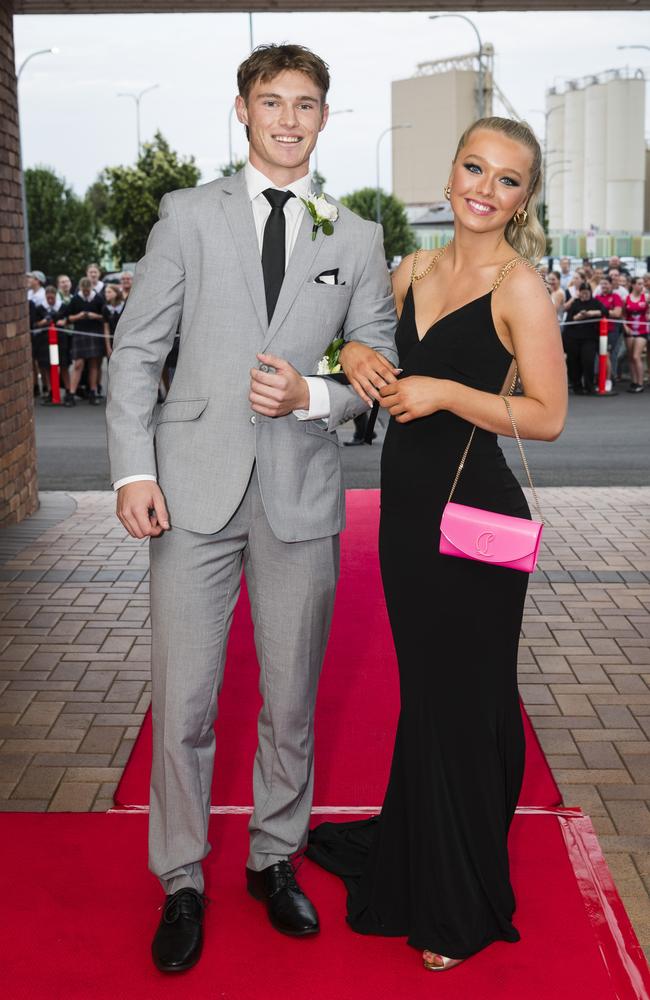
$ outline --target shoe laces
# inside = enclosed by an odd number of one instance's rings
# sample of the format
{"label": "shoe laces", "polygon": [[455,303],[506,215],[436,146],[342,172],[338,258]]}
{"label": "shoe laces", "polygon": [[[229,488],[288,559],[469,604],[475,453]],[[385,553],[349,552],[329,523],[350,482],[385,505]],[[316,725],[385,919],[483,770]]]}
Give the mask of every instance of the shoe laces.
{"label": "shoe laces", "polygon": [[296,879],[296,875],[303,861],[298,861],[295,865],[289,860],[285,860],[277,863],[277,887],[275,891],[278,892],[287,889],[298,893],[302,892]]}
{"label": "shoe laces", "polygon": [[[165,923],[171,924],[174,923],[181,917],[188,919],[196,919],[202,916],[205,906],[206,900],[204,896],[198,893],[186,890],[180,890],[169,898],[165,904],[163,916]],[[196,910],[197,904],[199,908],[199,912],[197,916]]]}

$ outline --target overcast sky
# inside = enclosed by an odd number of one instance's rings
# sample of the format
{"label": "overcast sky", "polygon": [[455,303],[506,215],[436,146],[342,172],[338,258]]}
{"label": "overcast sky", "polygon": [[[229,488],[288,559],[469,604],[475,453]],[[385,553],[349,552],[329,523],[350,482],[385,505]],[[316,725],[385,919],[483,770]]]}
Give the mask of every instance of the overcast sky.
{"label": "overcast sky", "polygon": [[[218,177],[217,168],[228,161],[228,113],[235,95],[236,67],[250,50],[247,14],[173,14],[161,15],[15,16],[16,66],[33,50],[58,46],[59,54],[39,56],[27,65],[20,82],[20,108],[25,165],[49,164],[81,195],[105,165],[133,163],[136,151],[135,103],[116,96],[119,91],[136,91],[156,82],[160,87],[143,98],[141,108],[142,138],[146,141],[158,128],[181,155],[195,155],[204,182]],[[333,83],[329,99],[331,110],[354,108],[354,113],[334,116],[319,140],[319,167],[327,179],[327,189],[334,197],[375,182],[375,145],[379,133],[390,124],[390,81],[412,76],[417,63],[476,50],[472,28],[457,17],[429,22],[426,13],[302,13],[254,15],[254,43],[290,41],[308,45],[329,62]],[[484,41],[495,45],[495,78],[519,114],[527,117],[541,134],[544,118],[529,109],[544,108],[545,89],[564,80],[623,66],[641,67],[650,79],[650,51],[618,51],[616,46],[650,41],[650,12],[601,13],[471,13]],[[390,149],[388,137],[382,145],[382,184],[386,187],[390,177]],[[245,154],[243,129],[234,119],[234,153]]]}

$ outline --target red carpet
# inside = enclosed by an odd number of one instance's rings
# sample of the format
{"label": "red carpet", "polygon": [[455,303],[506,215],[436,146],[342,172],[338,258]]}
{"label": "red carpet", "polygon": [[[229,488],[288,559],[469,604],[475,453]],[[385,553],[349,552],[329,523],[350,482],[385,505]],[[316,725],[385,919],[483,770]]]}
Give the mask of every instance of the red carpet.
{"label": "red carpet", "polygon": [[[378,491],[347,491],[348,526],[342,537],[341,575],[331,636],[321,682],[316,718],[316,757],[315,806],[377,806],[383,801],[398,710],[397,667],[383,598],[377,554]],[[252,804],[252,765],[256,742],[256,719],[259,705],[258,673],[247,597],[244,592],[237,608],[232,628],[217,730],[217,753],[212,798],[215,806]],[[522,707],[526,736],[526,771],[519,805],[556,806],[562,799],[529,721]],[[147,805],[151,756],[151,720],[148,714],[114,798],[117,807],[143,807]]]}
{"label": "red carpet", "polygon": [[299,942],[272,931],[261,907],[244,892],[243,873],[247,849],[246,816],[212,817],[213,851],[206,864],[210,904],[206,917],[206,944],[203,959],[195,969],[178,977],[165,977],[152,968],[148,947],[159,918],[160,891],[146,869],[146,816],[135,814],[4,814],[0,823],[5,892],[0,923],[2,938],[2,994],[9,1000],[152,1000],[186,997],[196,1000],[410,1000],[567,1000],[576,996],[590,1000],[636,1000],[650,996],[650,979],[642,954],[601,855],[589,820],[577,812],[524,811],[514,819],[510,843],[512,875],[518,902],[515,922],[523,939],[517,944],[496,943],[456,969],[433,978],[421,968],[418,954],[400,939],[367,938],[352,933],[344,922],[344,892],[339,881],[306,861],[301,871],[302,882],[319,907],[323,930],[317,938]]}

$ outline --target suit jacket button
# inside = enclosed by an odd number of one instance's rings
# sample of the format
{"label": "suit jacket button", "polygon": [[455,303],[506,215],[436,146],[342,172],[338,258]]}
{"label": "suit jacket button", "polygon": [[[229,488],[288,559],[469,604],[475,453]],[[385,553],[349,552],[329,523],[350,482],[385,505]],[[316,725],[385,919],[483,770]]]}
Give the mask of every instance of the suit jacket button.
{"label": "suit jacket button", "polygon": [[250,423],[253,425],[255,425],[256,421],[256,419],[255,415],[252,415],[250,418]]}
{"label": "suit jacket button", "polygon": [[269,369],[268,365],[264,364],[259,365],[259,369],[261,372],[268,373]]}

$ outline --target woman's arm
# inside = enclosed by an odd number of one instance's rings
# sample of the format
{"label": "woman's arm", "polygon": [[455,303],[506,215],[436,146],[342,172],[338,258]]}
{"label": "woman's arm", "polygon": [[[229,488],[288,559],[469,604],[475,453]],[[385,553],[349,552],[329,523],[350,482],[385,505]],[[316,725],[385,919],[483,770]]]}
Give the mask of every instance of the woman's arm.
{"label": "woman's arm", "polygon": [[[501,287],[494,305],[496,325],[505,327],[513,346],[525,395],[512,399],[512,409],[520,436],[529,439],[555,440],[564,428],[567,409],[567,375],[559,328],[553,305],[539,277],[531,271],[522,267],[515,270]],[[502,435],[513,436],[513,431],[505,405],[499,395],[474,389],[454,381],[415,376],[403,379],[381,390],[382,404],[398,422],[406,422],[445,409],[479,427]]]}
{"label": "woman's arm", "polygon": [[[362,399],[370,406],[374,400],[379,399],[379,388],[395,382],[399,369],[395,368],[379,353],[357,341],[348,341],[341,350],[339,358],[341,366],[351,385]],[[413,259],[413,254],[403,259],[392,275],[392,285],[398,317],[401,313],[404,298],[409,285]]]}

